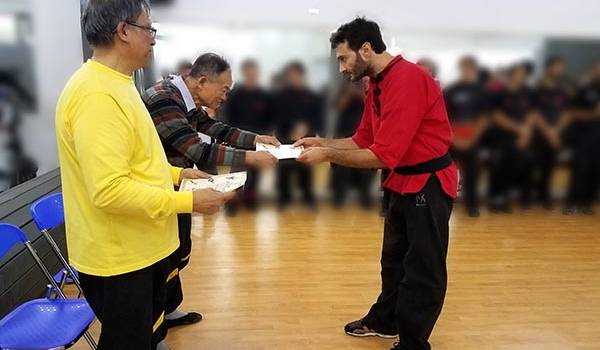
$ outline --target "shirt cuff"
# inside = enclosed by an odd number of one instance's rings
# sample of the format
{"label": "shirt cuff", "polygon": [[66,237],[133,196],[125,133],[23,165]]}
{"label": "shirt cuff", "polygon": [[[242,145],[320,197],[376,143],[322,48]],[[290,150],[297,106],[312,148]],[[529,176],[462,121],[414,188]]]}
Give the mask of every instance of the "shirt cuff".
{"label": "shirt cuff", "polygon": [[359,148],[367,148],[372,145],[370,144],[361,138],[356,135],[352,136],[352,139],[356,144]]}
{"label": "shirt cuff", "polygon": [[174,185],[178,185],[179,183],[181,173],[183,170],[183,168],[171,166],[171,169],[170,169],[172,180]]}
{"label": "shirt cuff", "polygon": [[193,211],[193,192],[189,191],[184,191],[186,192],[175,192],[175,199],[176,213],[192,213]]}
{"label": "shirt cuff", "polygon": [[256,137],[259,135],[252,132],[245,131],[241,131],[240,134],[238,141],[237,147],[238,147],[246,149],[255,149],[256,143]]}
{"label": "shirt cuff", "polygon": [[377,144],[372,144],[369,148],[377,158],[387,166],[387,168],[393,170],[396,166],[397,162],[392,159],[388,156],[386,156],[386,152],[380,148]]}

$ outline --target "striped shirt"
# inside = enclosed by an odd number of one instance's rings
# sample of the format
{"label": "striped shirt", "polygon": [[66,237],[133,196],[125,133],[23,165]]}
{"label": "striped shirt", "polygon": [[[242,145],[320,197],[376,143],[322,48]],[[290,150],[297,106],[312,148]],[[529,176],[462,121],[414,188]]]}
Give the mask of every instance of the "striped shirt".
{"label": "striped shirt", "polygon": [[[142,98],[154,122],[169,161],[173,165],[185,168],[191,168],[195,163],[199,169],[208,170],[222,165],[236,168],[243,168],[245,161],[245,149],[250,150],[255,149],[256,134],[236,128],[210,118],[205,111],[194,104],[189,92],[179,76],[171,76],[160,81],[148,89],[142,94]],[[209,144],[202,141],[198,132],[205,134],[217,140],[218,143]]]}

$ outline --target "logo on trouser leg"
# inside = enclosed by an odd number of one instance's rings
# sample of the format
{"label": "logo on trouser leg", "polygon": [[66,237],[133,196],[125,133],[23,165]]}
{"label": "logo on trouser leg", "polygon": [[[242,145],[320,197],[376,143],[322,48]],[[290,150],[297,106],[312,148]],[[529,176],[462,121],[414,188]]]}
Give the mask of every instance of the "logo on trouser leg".
{"label": "logo on trouser leg", "polygon": [[424,193],[418,193],[415,198],[416,198],[416,206],[418,207],[422,207],[427,206],[426,198]]}

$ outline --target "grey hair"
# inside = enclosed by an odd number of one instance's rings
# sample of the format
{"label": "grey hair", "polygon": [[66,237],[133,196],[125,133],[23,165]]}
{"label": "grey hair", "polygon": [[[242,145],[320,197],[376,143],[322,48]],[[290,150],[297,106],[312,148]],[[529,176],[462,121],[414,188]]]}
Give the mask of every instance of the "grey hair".
{"label": "grey hair", "polygon": [[81,24],[81,30],[87,40],[91,46],[112,46],[114,34],[117,26],[120,22],[135,22],[142,13],[150,14],[150,6],[147,0],[84,0],[85,4],[82,11]]}
{"label": "grey hair", "polygon": [[230,69],[230,65],[225,58],[221,56],[214,53],[207,53],[198,57],[192,65],[192,69],[190,75],[195,78],[197,78],[201,76],[205,76],[210,78],[220,74]]}

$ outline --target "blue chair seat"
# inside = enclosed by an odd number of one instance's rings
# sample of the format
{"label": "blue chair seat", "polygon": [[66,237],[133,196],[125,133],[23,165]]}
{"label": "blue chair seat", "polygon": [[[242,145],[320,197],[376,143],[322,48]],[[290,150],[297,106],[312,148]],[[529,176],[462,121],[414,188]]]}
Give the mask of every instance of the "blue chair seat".
{"label": "blue chair seat", "polygon": [[0,321],[0,348],[17,349],[46,349],[70,345],[82,335],[87,330],[88,326],[95,318],[94,314],[85,299],[35,299],[20,305]]}

